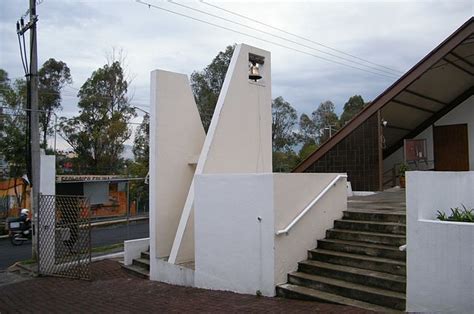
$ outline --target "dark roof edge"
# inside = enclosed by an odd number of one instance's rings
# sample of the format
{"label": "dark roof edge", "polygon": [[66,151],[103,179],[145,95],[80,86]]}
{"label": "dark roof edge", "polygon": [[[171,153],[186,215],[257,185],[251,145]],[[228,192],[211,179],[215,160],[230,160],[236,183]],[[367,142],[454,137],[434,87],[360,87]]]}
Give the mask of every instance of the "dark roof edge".
{"label": "dark roof edge", "polygon": [[325,154],[366,120],[384,106],[389,101],[397,95],[404,89],[429,69],[432,65],[438,61],[448,52],[455,48],[458,44],[471,35],[474,31],[474,17],[472,17],[461,26],[435,48],[424,57],[409,70],[372,101],[370,105],[366,107],[358,114],[354,117],[333,136],[324,143],[314,152],[294,168],[292,172],[303,172],[311,165]]}

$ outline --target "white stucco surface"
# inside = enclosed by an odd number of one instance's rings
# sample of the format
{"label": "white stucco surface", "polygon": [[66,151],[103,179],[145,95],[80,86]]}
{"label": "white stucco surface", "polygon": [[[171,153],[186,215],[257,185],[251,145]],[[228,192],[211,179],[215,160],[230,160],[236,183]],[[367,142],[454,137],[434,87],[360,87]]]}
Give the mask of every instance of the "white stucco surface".
{"label": "white stucco surface", "polygon": [[195,274],[196,286],[209,289],[228,290],[242,293],[255,294],[258,289],[265,295],[274,296],[274,248],[273,181],[272,174],[225,175],[200,175],[196,177],[195,224],[196,256],[196,270]]}
{"label": "white stucco surface", "polygon": [[[195,275],[194,270],[180,265],[174,264],[168,262],[164,259],[155,259],[156,266],[155,271],[153,274],[154,279],[151,280],[156,280],[167,283],[175,285],[186,286],[190,286],[194,287]],[[151,271],[150,274],[151,277]]]}
{"label": "white stucco surface", "polygon": [[56,159],[54,155],[49,155],[41,154],[40,157],[41,161],[40,174],[40,193],[44,195],[55,195],[56,171]]}
{"label": "white stucco surface", "polygon": [[[335,186],[319,201],[312,208],[289,232],[275,237],[275,283],[279,284],[287,282],[287,273],[296,270],[297,263],[307,258],[307,250],[315,248],[318,240],[325,238],[326,230],[332,228],[335,220],[342,217],[343,211],[347,209],[347,194],[346,179],[342,178],[336,182]],[[274,174],[274,181],[275,232],[285,228],[333,179],[339,174],[323,173],[302,173],[298,174]]]}
{"label": "white stucco surface", "polygon": [[[468,131],[469,161],[470,170],[474,170],[474,96],[472,96],[466,100],[447,114],[435,122],[433,126],[441,126],[459,124],[467,124]],[[430,126],[414,138],[417,139],[427,139],[427,152],[428,160],[433,161],[434,159],[433,144],[433,127]],[[402,147],[383,160],[384,171],[392,168],[396,164],[402,163],[404,158],[403,153],[403,149]],[[434,164],[430,163],[430,167]]]}
{"label": "white stucco surface", "polygon": [[[151,108],[150,131],[150,246],[151,266],[150,279],[158,280],[157,259],[169,256],[180,218],[196,167],[189,163],[201,151],[204,140],[205,134],[189,83],[187,75],[158,70],[151,72]],[[194,253],[193,244],[186,241],[182,248],[184,257],[193,258]]]}
{"label": "white stucco surface", "polygon": [[143,238],[141,239],[136,239],[124,241],[124,264],[127,265],[131,265],[134,259],[141,257],[141,253],[146,251],[149,247],[150,239],[148,238]]}
{"label": "white stucco surface", "polygon": [[448,312],[471,313],[474,306],[474,223],[446,222],[436,220],[437,210],[443,211],[449,214],[452,207],[458,207],[462,204],[470,208],[474,208],[474,172],[426,172],[412,171],[407,173],[407,303],[407,311],[432,312]]}
{"label": "white stucco surface", "polygon": [[296,269],[297,263],[307,257],[307,250],[315,247],[317,239],[324,238],[326,230],[332,227],[334,219],[340,218],[346,206],[346,184],[345,179],[339,181],[294,227],[287,235],[276,235],[276,231],[285,227],[322,191],[337,174],[207,174],[197,175],[195,179],[195,224],[196,262],[195,283],[197,287],[254,294],[258,291],[267,296],[274,296],[276,284],[286,282],[287,273]]}
{"label": "white stucco surface", "polygon": [[[215,110],[198,164],[198,174],[202,166],[202,173],[255,173],[272,172],[272,141],[271,88],[271,63],[270,52],[246,45],[241,44],[236,46]],[[264,65],[259,68],[263,79],[256,83],[249,81],[249,53],[264,57]]]}
{"label": "white stucco surface", "polygon": [[[195,174],[208,173],[255,173],[272,172],[272,127],[271,104],[271,60],[269,52],[243,44],[236,46],[228,69],[198,161]],[[194,189],[190,188],[186,200],[174,241],[169,260],[172,263],[186,262],[192,258],[190,254],[194,245],[193,234],[193,217]],[[249,80],[249,54],[257,55],[264,58],[264,64],[259,68],[263,79],[255,83]]]}

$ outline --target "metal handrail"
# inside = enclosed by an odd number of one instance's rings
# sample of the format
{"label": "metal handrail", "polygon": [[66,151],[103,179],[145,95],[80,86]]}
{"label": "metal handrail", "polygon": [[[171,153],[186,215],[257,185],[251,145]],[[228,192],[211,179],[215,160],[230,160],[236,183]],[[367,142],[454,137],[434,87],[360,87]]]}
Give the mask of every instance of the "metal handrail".
{"label": "metal handrail", "polygon": [[333,186],[335,186],[337,181],[342,178],[347,178],[347,175],[343,174],[345,175],[339,175],[335,178],[316,196],[302,211],[299,215],[294,218],[286,228],[276,231],[276,235],[284,234],[288,234],[289,230],[311,209]]}

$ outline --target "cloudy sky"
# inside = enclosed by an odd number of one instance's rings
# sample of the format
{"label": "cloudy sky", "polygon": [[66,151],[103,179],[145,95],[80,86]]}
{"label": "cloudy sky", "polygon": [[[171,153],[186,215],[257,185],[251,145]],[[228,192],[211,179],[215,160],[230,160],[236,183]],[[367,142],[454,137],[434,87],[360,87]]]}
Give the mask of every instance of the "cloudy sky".
{"label": "cloudy sky", "polygon": [[[311,113],[319,103],[329,99],[335,103],[337,113],[341,113],[344,103],[351,95],[360,94],[366,101],[374,98],[473,15],[473,0],[419,1],[241,1],[207,1],[212,4],[268,24],[301,37],[296,37],[228,13],[198,1],[174,0],[178,3],[256,28],[252,29],[185,8],[164,0],[142,0],[152,4],[150,8],[133,0],[38,0],[38,43],[39,65],[51,57],[68,63],[75,83],[64,90],[62,116],[74,116],[77,112],[77,91],[94,70],[106,63],[106,57],[114,47],[125,51],[128,70],[133,80],[130,91],[134,104],[146,110],[149,106],[149,72],[157,68],[189,74],[206,66],[216,54],[230,44],[243,42],[272,52],[273,97],[282,96],[301,113]],[[0,0],[0,68],[6,69],[11,79],[23,76],[15,27],[15,23],[28,7],[28,0]],[[223,29],[152,7],[157,6],[247,34],[253,37]],[[345,53],[325,48],[316,42]],[[324,60],[320,57],[338,62],[344,65]],[[348,53],[361,59],[354,59]]]}

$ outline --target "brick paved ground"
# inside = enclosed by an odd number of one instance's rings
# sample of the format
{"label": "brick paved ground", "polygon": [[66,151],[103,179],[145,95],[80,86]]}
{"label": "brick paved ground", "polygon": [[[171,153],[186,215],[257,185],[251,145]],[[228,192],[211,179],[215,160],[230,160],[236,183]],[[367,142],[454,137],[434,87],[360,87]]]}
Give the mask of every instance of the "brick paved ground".
{"label": "brick paved ground", "polygon": [[91,264],[93,281],[83,281],[49,277],[37,278],[0,287],[0,313],[34,312],[63,313],[81,312],[86,313],[94,312],[109,313],[168,312],[211,312],[215,313],[244,312],[298,313],[317,312],[348,313],[365,313],[366,311],[354,308],[330,304],[275,298],[259,297],[248,295],[176,286],[140,279],[123,271],[117,262],[107,260]]}

